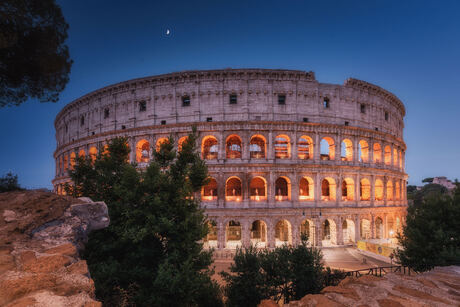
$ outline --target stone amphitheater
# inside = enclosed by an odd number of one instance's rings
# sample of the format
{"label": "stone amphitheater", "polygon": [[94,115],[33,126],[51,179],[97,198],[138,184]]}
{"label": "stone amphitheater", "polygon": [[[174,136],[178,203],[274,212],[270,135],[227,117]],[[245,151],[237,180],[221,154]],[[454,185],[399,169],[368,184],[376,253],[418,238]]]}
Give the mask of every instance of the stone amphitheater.
{"label": "stone amphitheater", "polygon": [[395,95],[373,84],[350,78],[343,85],[319,83],[312,72],[292,70],[254,69],[226,69],[222,70],[187,71],[135,79],[108,86],[90,93],[66,105],[55,119],[57,146],[55,153],[56,173],[53,183],[56,193],[64,194],[63,185],[69,181],[68,172],[74,165],[76,156],[87,156],[95,159],[98,152],[112,137],[127,136],[131,150],[130,159],[141,168],[146,166],[152,157],[152,152],[171,135],[175,138],[178,151],[193,125],[197,127],[202,158],[206,160],[211,180],[201,193],[201,203],[209,218],[211,231],[205,241],[206,246],[218,249],[233,249],[240,246],[274,247],[283,244],[299,244],[303,233],[308,235],[309,243],[315,246],[339,246],[353,243],[361,239],[379,239],[391,241],[404,223],[407,204],[406,192],[407,176],[404,170],[406,145],[403,140],[405,106]]}

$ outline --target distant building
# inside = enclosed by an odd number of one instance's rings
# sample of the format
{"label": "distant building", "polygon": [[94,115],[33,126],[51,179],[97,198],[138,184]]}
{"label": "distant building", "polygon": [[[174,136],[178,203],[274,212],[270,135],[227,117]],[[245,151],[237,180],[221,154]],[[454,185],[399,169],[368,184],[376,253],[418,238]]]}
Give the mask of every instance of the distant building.
{"label": "distant building", "polygon": [[456,189],[456,184],[454,183],[450,180],[443,176],[439,177],[434,177],[432,183],[434,184],[438,184],[443,186],[447,188],[449,191],[454,189],[455,187]]}

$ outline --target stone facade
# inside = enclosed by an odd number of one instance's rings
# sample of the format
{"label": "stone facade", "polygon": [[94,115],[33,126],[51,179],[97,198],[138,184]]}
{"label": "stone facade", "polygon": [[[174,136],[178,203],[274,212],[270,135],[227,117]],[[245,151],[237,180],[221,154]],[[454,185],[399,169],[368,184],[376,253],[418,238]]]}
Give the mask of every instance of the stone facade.
{"label": "stone facade", "polygon": [[74,158],[79,155],[95,156],[108,140],[117,136],[128,136],[131,150],[130,160],[142,167],[151,159],[153,150],[171,134],[176,139],[178,148],[195,123],[198,129],[202,156],[207,162],[212,180],[201,192],[202,203],[211,221],[211,233],[205,241],[206,245],[220,249],[252,244],[262,247],[271,247],[286,243],[296,244],[300,241],[301,233],[307,233],[312,245],[340,245],[354,242],[361,238],[393,238],[404,221],[407,204],[404,164],[406,146],[403,139],[405,107],[399,99],[384,89],[360,80],[348,79],[341,85],[319,83],[312,72],[285,70],[247,69],[227,69],[211,71],[188,71],[132,80],[106,87],[86,95],[65,106],[55,119],[57,146],[55,153],[56,175],[53,184],[57,193],[63,193],[62,185],[69,180],[67,172],[73,165]]}

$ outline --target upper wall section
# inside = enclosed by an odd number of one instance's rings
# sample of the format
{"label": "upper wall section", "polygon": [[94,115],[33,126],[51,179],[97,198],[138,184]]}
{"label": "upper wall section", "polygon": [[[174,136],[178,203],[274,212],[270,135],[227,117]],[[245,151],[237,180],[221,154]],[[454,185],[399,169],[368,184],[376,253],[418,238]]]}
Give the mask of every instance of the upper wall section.
{"label": "upper wall section", "polygon": [[290,70],[254,69],[223,69],[225,70],[188,71],[135,79],[108,86],[90,93],[66,105],[56,118],[55,124],[58,147],[81,138],[105,132],[146,126],[208,121],[291,121],[345,125],[381,131],[402,139],[403,133],[405,109],[401,101],[393,94],[375,85],[355,79],[348,79],[341,85],[318,83],[313,72]]}

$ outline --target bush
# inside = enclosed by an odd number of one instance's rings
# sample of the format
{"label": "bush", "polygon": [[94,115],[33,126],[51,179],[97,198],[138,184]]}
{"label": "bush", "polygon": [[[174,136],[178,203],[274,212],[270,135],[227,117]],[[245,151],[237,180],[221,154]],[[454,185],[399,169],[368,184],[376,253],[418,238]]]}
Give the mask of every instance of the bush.
{"label": "bush", "polygon": [[220,272],[227,284],[224,290],[228,298],[227,302],[228,306],[256,306],[264,299],[272,299],[278,302],[287,302],[300,299],[307,294],[314,293],[319,293],[324,286],[333,285],[345,277],[344,273],[339,271],[331,271],[328,267],[325,271],[322,264],[322,256],[320,250],[306,245],[306,241],[302,240],[301,244],[296,247],[286,246],[278,247],[273,250],[258,250],[252,247],[237,250],[233,263],[230,268],[230,273]]}

